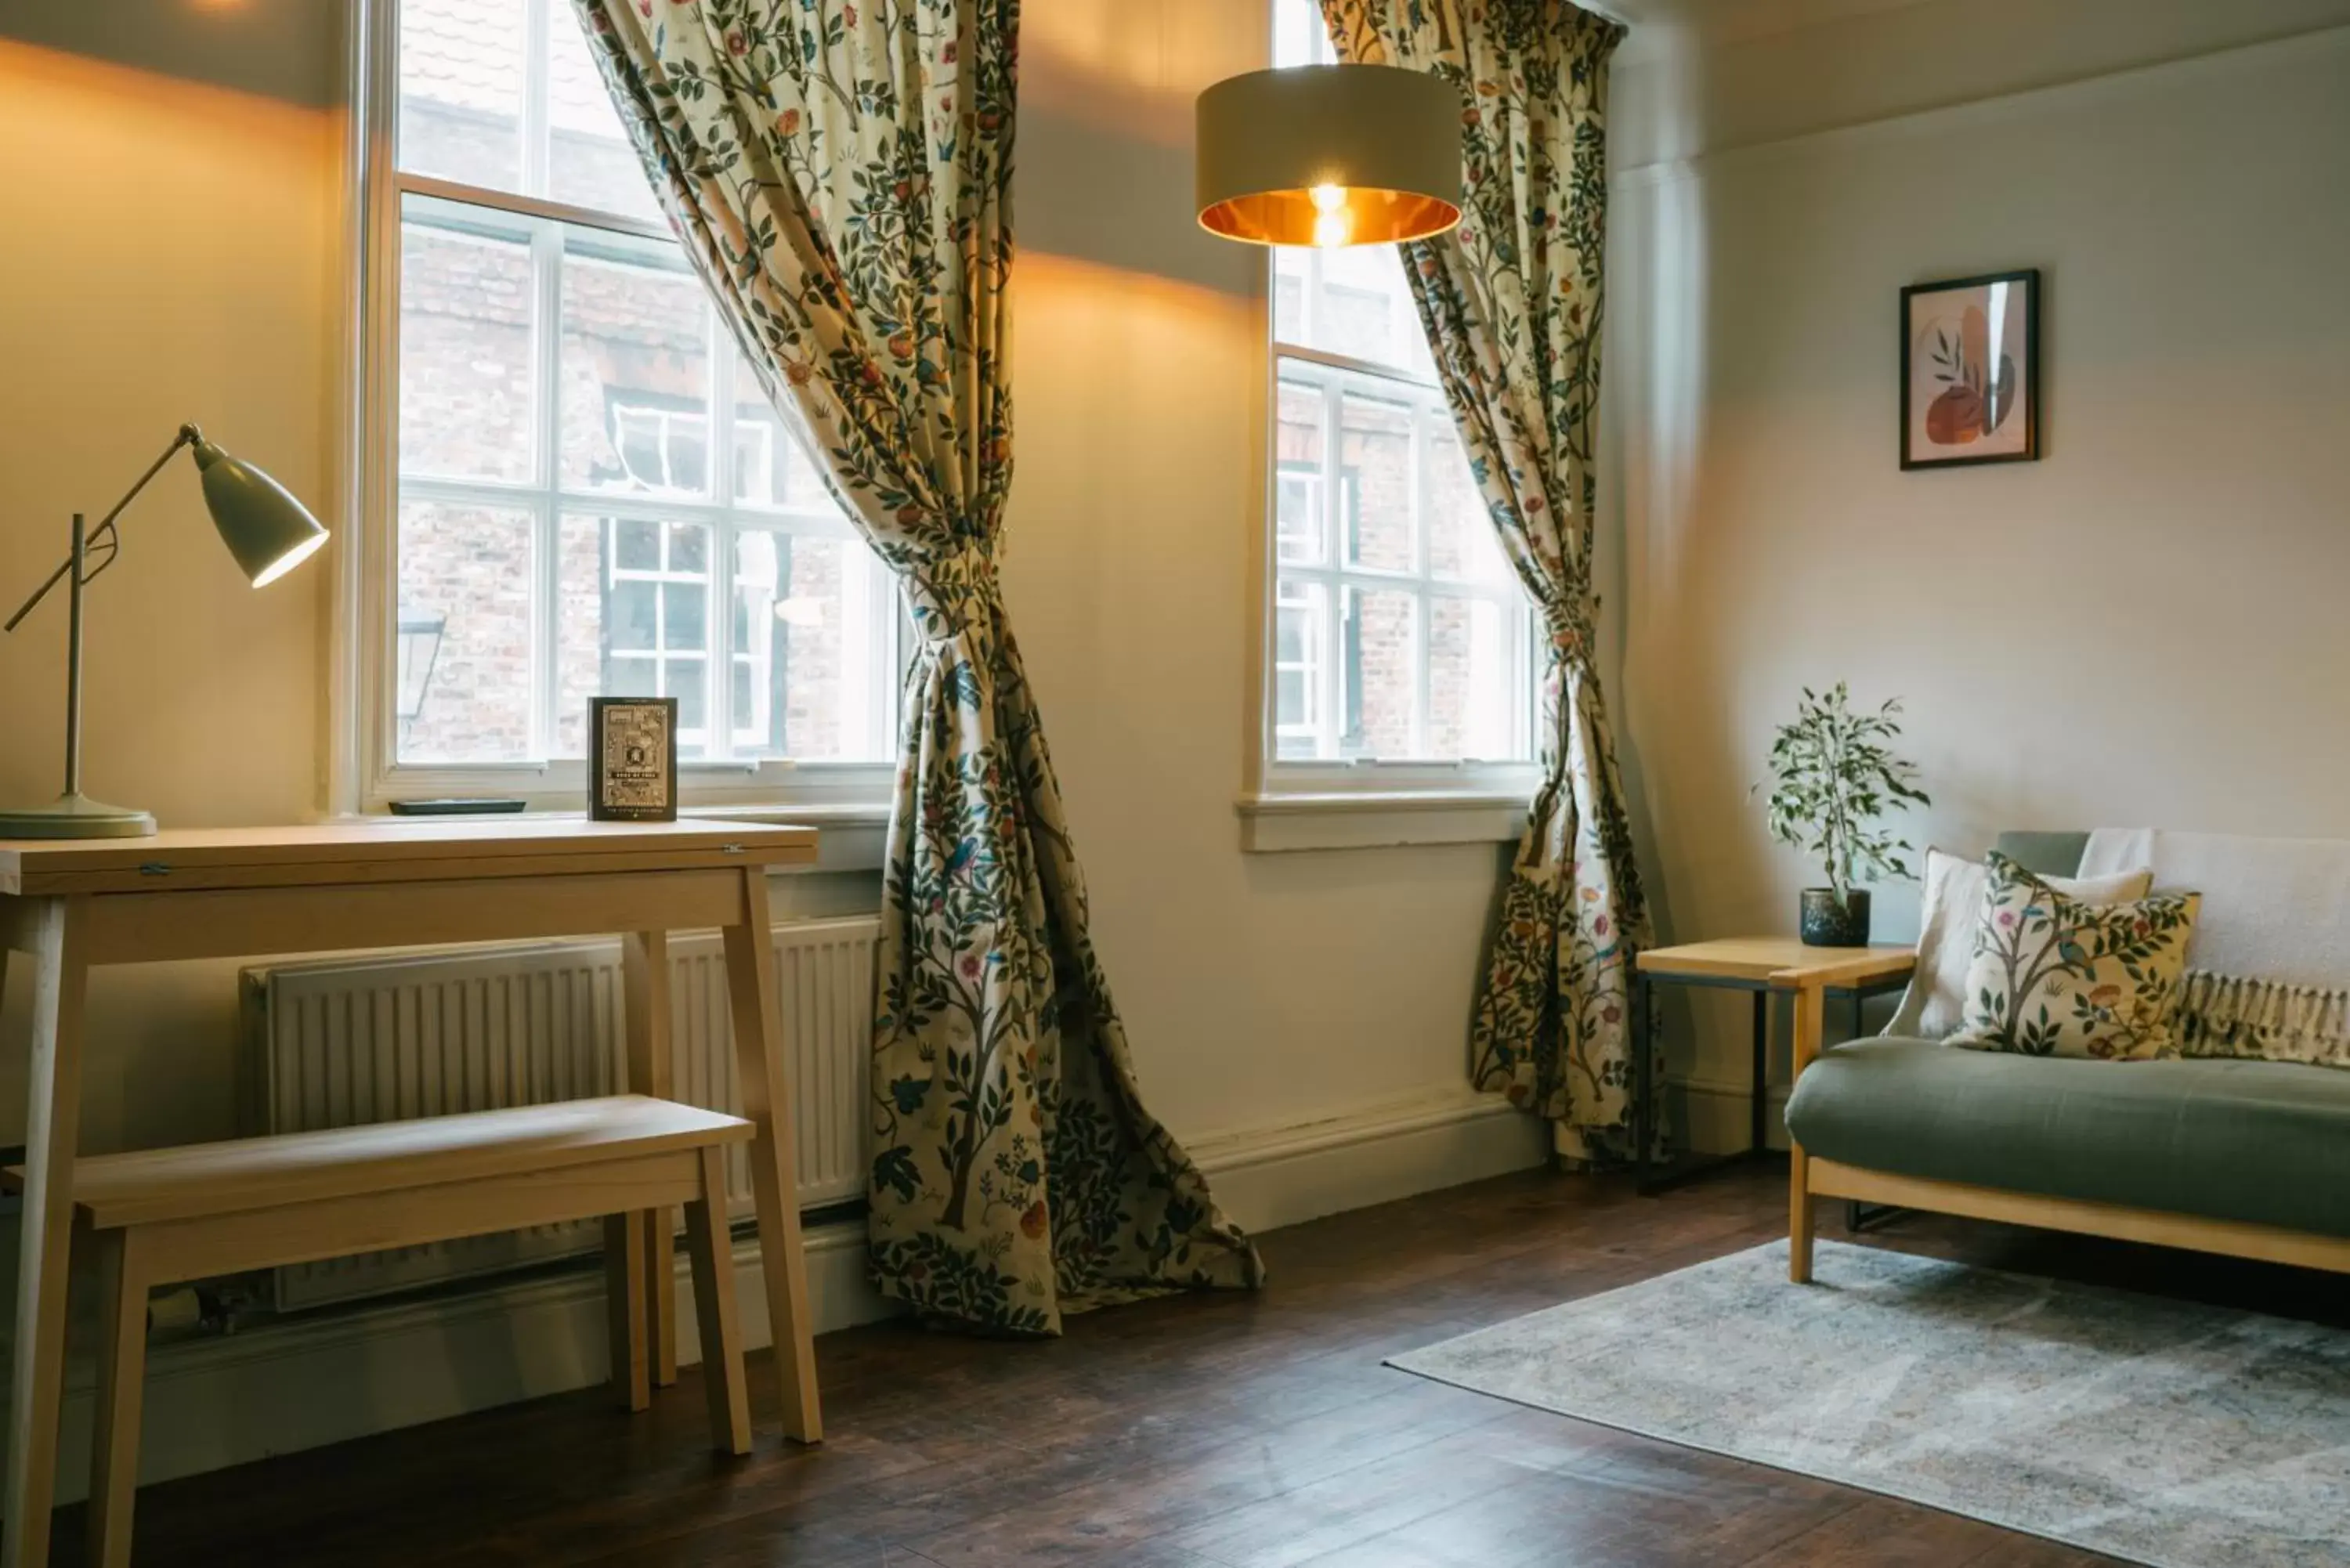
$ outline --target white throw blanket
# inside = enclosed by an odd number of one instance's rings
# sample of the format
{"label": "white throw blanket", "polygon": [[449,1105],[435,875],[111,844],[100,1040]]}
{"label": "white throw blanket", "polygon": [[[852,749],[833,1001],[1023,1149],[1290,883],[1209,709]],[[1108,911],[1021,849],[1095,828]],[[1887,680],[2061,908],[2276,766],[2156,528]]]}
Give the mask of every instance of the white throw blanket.
{"label": "white throw blanket", "polygon": [[2188,964],[2194,970],[2318,988],[2350,987],[2350,840],[2278,838],[2105,827],[2092,832],[2078,872],[2083,877],[2150,866],[2156,892],[2197,890],[2204,896]]}

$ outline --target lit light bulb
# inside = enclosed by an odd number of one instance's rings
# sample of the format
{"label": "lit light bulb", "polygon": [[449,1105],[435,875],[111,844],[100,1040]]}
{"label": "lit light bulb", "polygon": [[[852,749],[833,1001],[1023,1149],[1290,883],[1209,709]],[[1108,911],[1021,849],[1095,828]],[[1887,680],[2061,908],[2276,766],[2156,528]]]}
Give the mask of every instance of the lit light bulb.
{"label": "lit light bulb", "polygon": [[1309,188],[1308,195],[1316,212],[1313,233],[1313,245],[1321,248],[1340,247],[1351,242],[1352,216],[1347,188],[1335,183],[1321,183]]}

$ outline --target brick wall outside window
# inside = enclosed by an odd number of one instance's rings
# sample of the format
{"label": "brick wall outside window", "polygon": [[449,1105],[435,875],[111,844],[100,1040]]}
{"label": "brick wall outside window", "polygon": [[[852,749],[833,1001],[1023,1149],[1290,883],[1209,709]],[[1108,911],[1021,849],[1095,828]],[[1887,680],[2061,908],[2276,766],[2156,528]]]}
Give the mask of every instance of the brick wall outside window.
{"label": "brick wall outside window", "polygon": [[[541,406],[535,331],[539,298],[528,244],[410,223],[401,245],[399,425],[402,476],[529,483],[546,410]],[[444,628],[421,710],[399,737],[402,760],[473,762],[528,758],[538,643],[535,621],[536,528],[528,509],[404,498],[399,513],[399,615],[403,621],[441,619]],[[626,488],[629,482],[615,443],[614,407],[624,404],[702,414],[705,449],[712,354],[732,347],[712,341],[698,279],[593,255],[594,235],[575,234],[563,259],[556,319],[543,325],[559,334],[556,471],[565,491]],[[846,741],[840,706],[847,639],[843,598],[847,541],[802,537],[739,552],[736,566],[773,565],[775,591],[737,609],[709,599],[703,618],[712,660],[726,629],[764,643],[771,722],[742,750],[819,757],[840,754]],[[582,753],[587,698],[612,686],[607,613],[611,523],[638,514],[618,494],[566,508],[552,530],[554,647],[552,741],[557,756]],[[738,376],[739,421],[765,430],[765,494],[804,503],[819,488],[747,374]],[[402,132],[451,121],[450,145],[462,149],[481,128],[460,112],[439,118],[411,106]],[[777,618],[774,600],[785,596],[824,607],[823,620]],[[632,158],[609,175],[643,183]]]}

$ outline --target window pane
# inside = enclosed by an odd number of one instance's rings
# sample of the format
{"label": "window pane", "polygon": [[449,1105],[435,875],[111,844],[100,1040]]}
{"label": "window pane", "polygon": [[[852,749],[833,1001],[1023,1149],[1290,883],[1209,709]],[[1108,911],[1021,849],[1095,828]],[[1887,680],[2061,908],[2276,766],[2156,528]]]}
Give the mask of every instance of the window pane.
{"label": "window pane", "polygon": [[646,173],[627,137],[572,5],[556,0],[548,8],[548,192],[556,200],[600,211],[660,221],[661,214]]}
{"label": "window pane", "polygon": [[582,254],[576,239],[566,247],[561,292],[562,481],[566,486],[699,497],[708,493],[709,389],[708,317],[702,286],[689,274]]}
{"label": "window pane", "polygon": [[591,696],[652,695],[650,666],[640,666],[641,685],[627,687],[614,678],[610,651],[623,646],[650,650],[655,635],[655,616],[650,583],[630,584],[635,597],[625,605],[608,603],[607,581],[614,562],[658,566],[660,545],[659,524],[629,521],[610,524],[601,518],[567,515],[561,518],[556,536],[556,643],[551,752],[557,758],[586,756],[588,706]]}
{"label": "window pane", "polygon": [[400,298],[400,464],[403,473],[526,482],[533,473],[537,403],[534,389],[534,298],[530,246],[524,241],[479,237],[411,222],[403,224]]}
{"label": "window pane", "polygon": [[660,645],[660,584],[650,580],[623,580],[611,584],[604,598],[608,608],[604,620],[609,648],[616,651],[636,652],[657,651]]}
{"label": "window pane", "polygon": [[1419,657],[1415,629],[1415,596],[1401,590],[1347,588],[1344,642],[1347,720],[1340,750],[1346,757],[1408,758],[1415,755],[1413,715],[1419,682]]}
{"label": "window pane", "polygon": [[1431,570],[1441,576],[1496,584],[1516,580],[1503,550],[1489,512],[1447,413],[1430,416],[1432,432],[1428,452],[1431,505],[1430,551]]}
{"label": "window pane", "polygon": [[615,565],[623,570],[655,571],[660,568],[662,544],[660,525],[655,523],[624,520],[615,525]]}
{"label": "window pane", "polygon": [[[399,507],[397,618],[418,645],[409,650],[411,678],[398,716],[396,754],[400,763],[494,763],[532,760],[532,700],[536,686],[533,596],[535,548],[532,515],[523,509],[411,501]],[[437,639],[428,650],[423,645],[437,626]]]}
{"label": "window pane", "polygon": [[1522,752],[1516,718],[1523,706],[1523,688],[1515,674],[1525,667],[1521,649],[1523,618],[1495,601],[1437,596],[1429,605],[1429,754],[1440,758],[1515,759]]}
{"label": "window pane", "polygon": [[1274,337],[1276,342],[1309,345],[1308,326],[1305,314],[1307,292],[1311,286],[1309,252],[1289,247],[1274,247],[1273,306]]}
{"label": "window pane", "polygon": [[1277,67],[1336,63],[1336,52],[1316,0],[1275,0],[1273,15],[1274,29],[1273,64]]}
{"label": "window pane", "polygon": [[662,648],[668,651],[707,649],[707,583],[671,583],[662,586]]}
{"label": "window pane", "polygon": [[751,505],[813,510],[837,515],[838,509],[817,470],[816,459],[766,399],[749,366],[730,342],[728,352],[733,363],[733,384],[737,400],[735,415],[735,490],[737,502]]}
{"label": "window pane", "polygon": [[1274,327],[1275,341],[1354,358],[1391,369],[1432,385],[1437,374],[1396,247],[1366,245],[1314,250],[1276,246],[1274,255]]}
{"label": "window pane", "polygon": [[[706,730],[710,607],[714,584],[708,573],[712,532],[706,524],[571,515],[563,518],[558,538],[555,752],[565,758],[584,755],[588,699],[593,696],[677,696],[680,700],[680,756],[709,755]],[[688,724],[687,712],[705,715]]]}
{"label": "window pane", "polygon": [[1274,643],[1274,695],[1277,756],[1285,759],[1313,759],[1325,753],[1325,726],[1323,720],[1326,658],[1329,639],[1326,590],[1323,586],[1284,579],[1278,584]]}
{"label": "window pane", "polygon": [[614,657],[606,666],[607,673],[598,695],[622,697],[650,697],[659,695],[659,661],[650,657]]}
{"label": "window pane", "polygon": [[1317,320],[1314,347],[1403,369],[1419,379],[1433,382],[1435,376],[1423,329],[1406,282],[1399,253],[1392,245],[1341,247],[1319,252],[1323,277],[1315,303]]}
{"label": "window pane", "polygon": [[874,617],[874,561],[859,540],[789,535],[779,530],[745,528],[736,534],[734,556],[735,622],[746,634],[736,648],[738,700],[733,722],[736,754],[837,760],[880,760],[889,742],[875,717],[883,711],[891,678]]}
{"label": "window pane", "polygon": [[1325,401],[1318,388],[1284,379],[1279,388],[1276,441],[1278,471],[1275,503],[1278,558],[1284,563],[1317,564],[1326,558],[1325,509],[1323,496],[1325,450]]}
{"label": "window pane", "polygon": [[708,733],[707,663],[701,658],[666,659],[661,664],[660,696],[674,697],[678,702],[679,754],[681,758],[709,755],[712,750]]}
{"label": "window pane", "polygon": [[525,78],[525,0],[400,0],[400,103],[397,141],[398,164],[404,171],[499,189],[520,190],[523,171],[521,129]]}
{"label": "window pane", "polygon": [[1347,558],[1351,564],[1382,570],[1410,571],[1415,566],[1411,410],[1400,403],[1347,394],[1341,398],[1339,462],[1341,519],[1346,533]]}

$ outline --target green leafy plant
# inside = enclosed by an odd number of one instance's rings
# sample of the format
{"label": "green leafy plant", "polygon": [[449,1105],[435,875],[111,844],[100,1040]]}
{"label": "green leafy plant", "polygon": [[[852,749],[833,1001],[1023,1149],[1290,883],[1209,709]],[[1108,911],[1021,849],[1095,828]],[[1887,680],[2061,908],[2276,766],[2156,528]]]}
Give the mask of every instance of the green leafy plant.
{"label": "green leafy plant", "polygon": [[1930,805],[1929,797],[1916,785],[1917,767],[1891,752],[1900,734],[1900,700],[1889,699],[1873,712],[1852,710],[1846,683],[1840,681],[1824,695],[1804,688],[1795,721],[1777,730],[1769,755],[1767,825],[1773,838],[1821,857],[1838,903],[1846,901],[1856,880],[1913,875],[1905,857],[1913,846],[1887,831],[1878,821],[1887,812],[1910,805]]}

